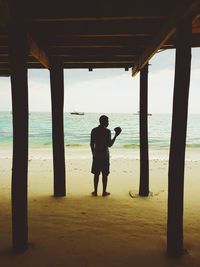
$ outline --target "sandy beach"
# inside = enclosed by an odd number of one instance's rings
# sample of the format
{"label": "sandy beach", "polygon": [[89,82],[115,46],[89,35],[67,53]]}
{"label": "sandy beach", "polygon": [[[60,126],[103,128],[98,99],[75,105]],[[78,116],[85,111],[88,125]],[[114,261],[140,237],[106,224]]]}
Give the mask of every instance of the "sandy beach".
{"label": "sandy beach", "polygon": [[[152,266],[175,266],[196,267],[200,266],[200,258],[199,254],[200,246],[200,218],[199,207],[200,203],[199,186],[200,160],[195,153],[191,154],[189,150],[186,155],[185,174],[185,198],[184,221],[184,243],[188,253],[178,260],[170,260],[165,256],[166,246],[167,192],[167,178],[168,166],[167,155],[156,157],[156,153],[151,153],[150,168],[150,189],[153,195],[145,199],[137,196],[139,184],[139,154],[129,149],[111,149],[111,173],[109,177],[108,188],[112,195],[105,198],[101,197],[102,185],[100,180],[98,197],[92,197],[90,193],[93,189],[93,177],[90,172],[91,162],[90,148],[77,147],[77,148],[66,147],[67,193],[67,197],[59,198],[53,198],[53,184],[52,153],[51,149],[29,149],[29,239],[30,245],[28,250],[24,253],[18,255],[11,252],[11,224],[10,186],[12,162],[11,149],[1,148],[0,157],[0,260],[2,267],[13,266],[38,267],[120,267],[137,266],[141,267]],[[130,190],[136,194],[132,199],[128,194]]]}

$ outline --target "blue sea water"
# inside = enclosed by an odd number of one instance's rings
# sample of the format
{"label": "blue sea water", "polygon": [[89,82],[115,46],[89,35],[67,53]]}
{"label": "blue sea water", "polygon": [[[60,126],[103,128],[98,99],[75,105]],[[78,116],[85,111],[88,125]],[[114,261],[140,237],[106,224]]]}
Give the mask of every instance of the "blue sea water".
{"label": "blue sea water", "polygon": [[[101,114],[94,113],[90,113],[83,115],[72,115],[68,113],[64,113],[64,123],[65,145],[68,146],[89,146],[91,129],[98,125],[98,119]],[[134,114],[110,114],[108,114],[110,123],[108,127],[114,136],[114,127],[119,126],[123,129],[115,144],[115,147],[138,149],[139,145],[139,116]],[[149,147],[155,149],[153,150],[165,149],[169,148],[171,131],[171,114],[153,114],[152,116],[148,116],[149,142]],[[51,127],[51,113],[32,112],[29,116],[29,142],[30,146],[37,147],[51,146],[51,138],[52,134]],[[187,141],[187,147],[194,149],[200,147],[200,114],[191,114],[188,118]],[[12,145],[12,114],[9,112],[0,112],[0,145]]]}

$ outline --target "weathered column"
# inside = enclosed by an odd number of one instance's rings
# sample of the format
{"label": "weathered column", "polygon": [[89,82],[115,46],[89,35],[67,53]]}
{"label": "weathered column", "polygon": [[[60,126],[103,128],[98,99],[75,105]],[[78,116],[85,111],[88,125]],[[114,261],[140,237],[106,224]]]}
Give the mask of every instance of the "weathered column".
{"label": "weathered column", "polygon": [[140,176],[139,195],[142,196],[148,196],[149,194],[149,165],[148,144],[148,94],[148,63],[147,63],[140,72],[140,112],[139,117],[140,127]]}
{"label": "weathered column", "polygon": [[167,234],[167,252],[169,256],[180,256],[183,252],[183,210],[184,188],[184,174],[185,152],[187,121],[188,105],[188,99],[190,78],[191,56],[191,20],[187,19],[180,24],[177,28],[176,35],[176,53],[175,76],[174,88],[173,105],[172,127],[171,136],[168,181],[168,211]]}
{"label": "weathered column", "polygon": [[16,7],[14,2],[14,0],[10,10],[11,12],[11,19],[9,27],[9,48],[10,66],[11,78],[12,100],[13,124],[13,152],[12,175],[12,225],[13,247],[14,251],[18,252],[22,252],[26,250],[28,246],[28,233],[27,210],[27,181],[28,159],[28,95],[27,72],[26,60],[28,48],[27,44],[27,40],[21,16]]}
{"label": "weathered column", "polygon": [[54,196],[59,197],[66,195],[65,174],[65,157],[64,140],[63,117],[64,93],[64,87],[63,68],[62,63],[54,60],[51,63],[50,73],[51,91],[52,113],[52,128],[53,150],[53,156],[54,178]]}

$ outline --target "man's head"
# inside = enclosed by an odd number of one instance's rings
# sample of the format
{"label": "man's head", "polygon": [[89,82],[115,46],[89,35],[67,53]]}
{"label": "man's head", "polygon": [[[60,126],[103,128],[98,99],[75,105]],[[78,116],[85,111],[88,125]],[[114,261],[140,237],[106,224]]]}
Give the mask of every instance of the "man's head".
{"label": "man's head", "polygon": [[109,121],[107,116],[103,115],[102,116],[101,115],[99,119],[100,125],[101,125],[105,127],[107,127],[109,125]]}

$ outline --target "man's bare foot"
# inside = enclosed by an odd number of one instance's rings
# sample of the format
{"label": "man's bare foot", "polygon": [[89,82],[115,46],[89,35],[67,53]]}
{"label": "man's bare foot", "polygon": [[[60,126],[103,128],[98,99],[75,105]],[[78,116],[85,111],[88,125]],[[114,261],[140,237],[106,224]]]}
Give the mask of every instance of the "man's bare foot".
{"label": "man's bare foot", "polygon": [[92,194],[91,192],[92,196],[95,196],[96,198],[97,194],[96,192],[92,192]]}
{"label": "man's bare foot", "polygon": [[109,192],[105,192],[101,195],[104,197],[109,196],[111,194]]}

